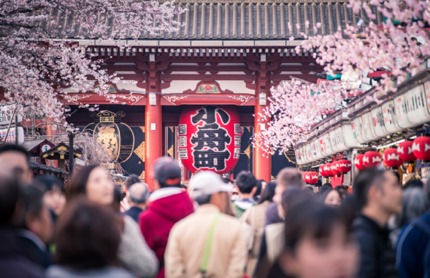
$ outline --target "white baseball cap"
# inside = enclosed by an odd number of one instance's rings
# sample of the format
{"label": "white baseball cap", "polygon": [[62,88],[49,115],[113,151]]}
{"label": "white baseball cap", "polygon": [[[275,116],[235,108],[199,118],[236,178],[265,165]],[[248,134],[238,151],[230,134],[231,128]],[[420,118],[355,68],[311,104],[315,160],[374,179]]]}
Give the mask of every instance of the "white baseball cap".
{"label": "white baseball cap", "polygon": [[193,199],[203,196],[207,195],[211,195],[218,192],[232,192],[233,190],[232,186],[228,185],[229,184],[224,183],[219,175],[213,172],[209,171],[202,171],[192,176],[190,180],[188,185],[190,194]]}

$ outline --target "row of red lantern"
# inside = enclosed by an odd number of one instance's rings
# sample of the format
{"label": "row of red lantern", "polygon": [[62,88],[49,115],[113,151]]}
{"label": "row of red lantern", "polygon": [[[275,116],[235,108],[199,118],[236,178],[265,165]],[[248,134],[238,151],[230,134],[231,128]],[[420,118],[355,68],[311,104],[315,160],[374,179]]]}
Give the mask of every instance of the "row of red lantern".
{"label": "row of red lantern", "polygon": [[342,159],[337,161],[320,166],[320,172],[323,177],[328,177],[335,176],[347,173],[351,170],[351,164],[350,160]]}

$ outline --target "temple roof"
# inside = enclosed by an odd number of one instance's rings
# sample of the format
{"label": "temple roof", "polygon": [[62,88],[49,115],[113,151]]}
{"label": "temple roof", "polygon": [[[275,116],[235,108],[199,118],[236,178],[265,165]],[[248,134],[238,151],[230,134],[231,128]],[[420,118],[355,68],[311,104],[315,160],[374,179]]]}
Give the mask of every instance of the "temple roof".
{"label": "temple roof", "polygon": [[[167,33],[152,37],[149,33],[142,34],[141,39],[174,40],[238,40],[242,39],[253,40],[263,39],[268,40],[285,40],[292,37],[298,39],[302,37],[301,32],[311,35],[332,33],[345,27],[346,23],[356,23],[360,19],[353,14],[346,1],[342,0],[251,0],[240,1],[214,0],[193,1],[189,0],[180,0],[178,4],[187,11],[175,18],[182,23],[182,27],[175,33]],[[71,26],[73,19],[53,12],[51,16],[57,17],[60,26]],[[84,36],[79,28],[74,27],[72,32],[67,32],[68,38],[76,38]],[[314,33],[313,26],[321,22],[321,29]]]}

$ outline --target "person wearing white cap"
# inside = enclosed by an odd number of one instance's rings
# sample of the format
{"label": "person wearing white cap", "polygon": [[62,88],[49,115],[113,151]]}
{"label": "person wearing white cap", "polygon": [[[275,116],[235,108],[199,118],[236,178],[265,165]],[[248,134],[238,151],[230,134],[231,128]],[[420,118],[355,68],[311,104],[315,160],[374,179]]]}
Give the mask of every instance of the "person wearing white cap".
{"label": "person wearing white cap", "polygon": [[191,196],[199,205],[196,212],[176,223],[171,231],[165,255],[165,273],[167,278],[184,277],[190,278],[199,277],[243,278],[247,257],[247,227],[234,217],[224,214],[230,210],[230,193],[233,188],[222,181],[219,175],[208,171],[203,171],[194,175],[189,182],[189,192]]}

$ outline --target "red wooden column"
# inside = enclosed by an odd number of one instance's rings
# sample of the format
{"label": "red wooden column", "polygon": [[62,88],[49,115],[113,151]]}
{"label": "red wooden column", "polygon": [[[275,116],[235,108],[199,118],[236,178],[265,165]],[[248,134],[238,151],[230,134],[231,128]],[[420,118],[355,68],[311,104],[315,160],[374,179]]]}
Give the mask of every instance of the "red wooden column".
{"label": "red wooden column", "polygon": [[149,67],[147,83],[147,94],[145,110],[145,146],[146,144],[145,153],[145,180],[148,185],[150,190],[153,190],[153,167],[155,160],[162,156],[162,118],[161,93],[159,73],[156,71],[155,54],[150,54],[149,59]]}
{"label": "red wooden column", "polygon": [[[269,89],[266,71],[266,55],[261,53],[260,62],[260,69],[257,73],[256,88],[256,100],[254,110],[254,133],[257,133],[263,130],[267,127],[267,123],[258,114],[262,113],[267,104],[267,98],[269,91]],[[269,182],[271,179],[271,155],[265,152],[257,146],[254,147],[253,164],[253,172],[257,179],[263,179]],[[264,104],[264,99],[266,99],[266,104]]]}
{"label": "red wooden column", "polygon": [[[47,121],[46,124],[45,128],[46,138],[48,141],[52,141],[53,139],[56,134],[56,129],[57,127],[54,122],[54,119],[53,119],[49,117],[45,120]],[[44,160],[46,161],[46,165],[58,168],[58,161],[52,160]]]}

